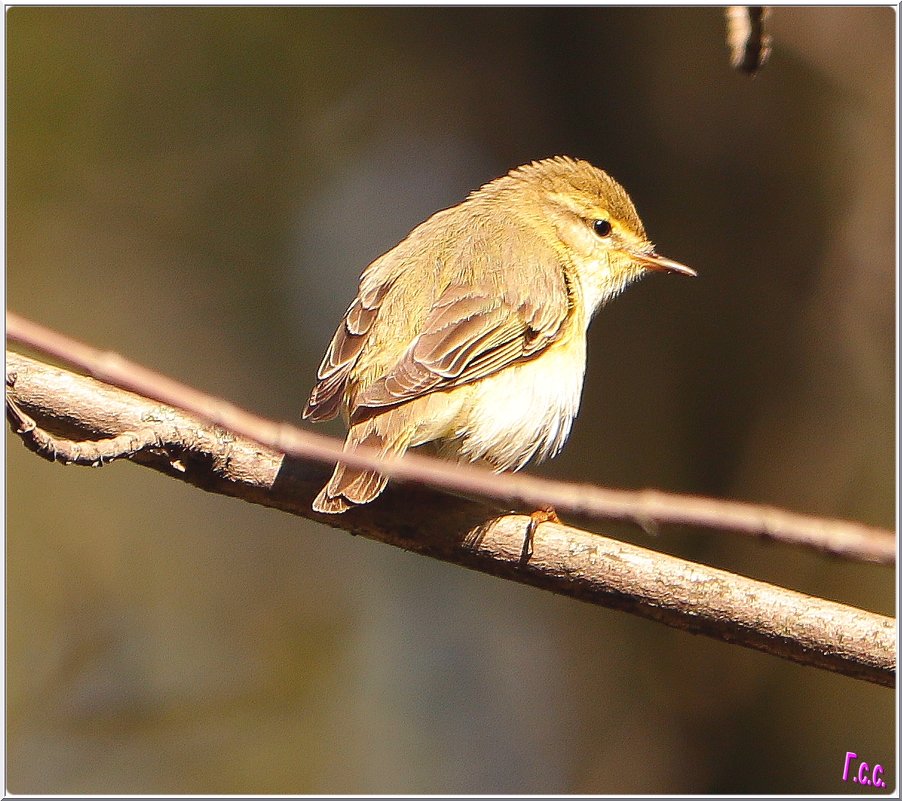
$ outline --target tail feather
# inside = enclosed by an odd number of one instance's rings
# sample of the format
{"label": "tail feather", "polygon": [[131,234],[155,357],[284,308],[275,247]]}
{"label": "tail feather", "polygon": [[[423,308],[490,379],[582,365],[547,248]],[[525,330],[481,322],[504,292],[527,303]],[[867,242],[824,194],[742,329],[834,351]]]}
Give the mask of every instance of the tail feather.
{"label": "tail feather", "polygon": [[338,514],[346,511],[354,505],[341,496],[330,496],[327,491],[327,488],[323,488],[312,503],[312,507],[314,511],[326,514]]}
{"label": "tail feather", "polygon": [[[342,513],[352,507],[370,502],[380,495],[387,485],[387,479],[376,471],[358,469],[339,464],[335,469],[329,481],[317,496],[312,505],[315,511],[328,514]],[[401,454],[407,450],[408,438],[388,442],[376,429],[376,424],[373,419],[351,428],[345,446],[345,451],[352,451],[361,446],[377,449],[381,455]]]}

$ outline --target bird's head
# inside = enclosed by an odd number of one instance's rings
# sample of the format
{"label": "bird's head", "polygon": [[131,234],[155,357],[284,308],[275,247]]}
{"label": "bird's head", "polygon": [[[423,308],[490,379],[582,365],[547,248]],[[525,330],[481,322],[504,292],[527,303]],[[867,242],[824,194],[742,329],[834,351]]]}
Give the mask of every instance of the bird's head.
{"label": "bird's head", "polygon": [[600,305],[617,295],[624,287],[648,271],[669,272],[690,276],[697,275],[691,268],[658,254],[649,240],[633,203],[623,188],[606,173],[587,162],[566,157],[555,157],[519,167],[495,183],[510,199],[512,213],[526,218],[531,226],[552,245],[580,282],[585,302],[591,315]]}

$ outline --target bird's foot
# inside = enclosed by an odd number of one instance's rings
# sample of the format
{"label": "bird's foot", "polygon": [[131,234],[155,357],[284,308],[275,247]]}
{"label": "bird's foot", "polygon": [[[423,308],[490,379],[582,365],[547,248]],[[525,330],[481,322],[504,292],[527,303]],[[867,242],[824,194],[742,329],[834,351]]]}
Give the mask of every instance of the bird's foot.
{"label": "bird's foot", "polygon": [[546,522],[551,522],[560,524],[562,522],[552,505],[546,505],[533,512],[529,515],[530,519],[525,536],[520,560],[521,564],[527,563],[531,557],[533,553],[534,538],[535,532],[539,525]]}

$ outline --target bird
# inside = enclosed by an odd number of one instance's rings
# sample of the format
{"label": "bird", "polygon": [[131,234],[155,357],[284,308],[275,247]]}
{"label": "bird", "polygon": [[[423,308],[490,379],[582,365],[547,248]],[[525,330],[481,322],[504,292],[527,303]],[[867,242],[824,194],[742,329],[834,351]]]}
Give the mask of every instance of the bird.
{"label": "bird", "polygon": [[[315,423],[343,414],[348,426],[345,452],[367,446],[383,456],[400,456],[410,448],[425,446],[444,459],[484,465],[496,472],[515,471],[558,454],[567,439],[580,404],[586,363],[587,328],[598,310],[648,271],[695,276],[695,270],[656,253],[629,195],[610,175],[586,161],[558,155],[521,166],[471,192],[460,204],[435,213],[362,271],[357,292],[327,348],[302,416]],[[316,512],[334,515],[375,500],[385,489],[388,480],[376,471],[339,465],[311,505]]]}

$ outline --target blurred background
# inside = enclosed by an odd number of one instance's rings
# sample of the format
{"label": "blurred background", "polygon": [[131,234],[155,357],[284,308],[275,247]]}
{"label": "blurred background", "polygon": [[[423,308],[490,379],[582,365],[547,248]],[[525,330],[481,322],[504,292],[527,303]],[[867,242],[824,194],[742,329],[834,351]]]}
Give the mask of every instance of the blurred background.
{"label": "blurred background", "polygon": [[[625,184],[660,252],[698,269],[696,281],[650,277],[610,305],[592,325],[582,410],[563,456],[532,473],[627,488],[648,487],[750,500],[892,527],[895,519],[895,8],[775,8],[772,61],[752,80],[730,69],[721,8],[500,8],[16,8],[7,12],[7,288],[9,309],[272,417],[297,422],[317,365],[363,267],[433,212],[518,164],[559,153],[587,158]],[[845,751],[884,765],[889,786],[896,786],[893,692],[429,560],[285,515],[200,491],[123,462],[96,471],[46,464],[7,432],[7,760],[9,789],[17,793],[842,793]],[[656,535],[600,523],[597,528],[641,544],[884,614],[895,613],[894,572],[719,533],[666,528]]]}

